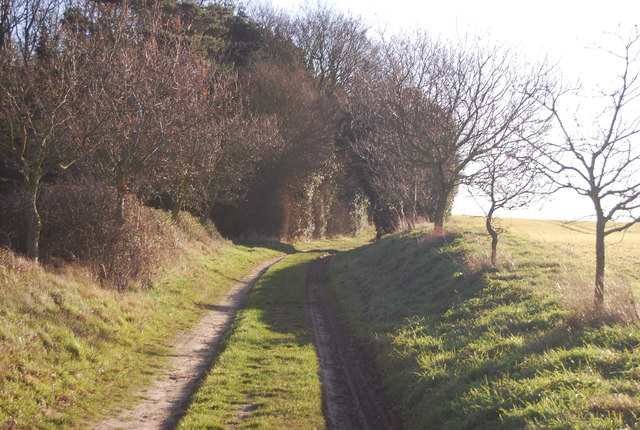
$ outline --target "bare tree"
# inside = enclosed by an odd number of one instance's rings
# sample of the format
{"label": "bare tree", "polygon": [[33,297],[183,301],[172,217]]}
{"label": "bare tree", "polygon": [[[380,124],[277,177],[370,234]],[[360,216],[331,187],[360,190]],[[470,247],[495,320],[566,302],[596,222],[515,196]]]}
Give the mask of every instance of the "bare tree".
{"label": "bare tree", "polygon": [[[19,41],[0,58],[0,156],[4,164],[16,174],[27,199],[27,255],[34,260],[38,258],[41,221],[38,209],[38,195],[44,177],[49,174],[66,169],[95,149],[99,140],[97,132],[102,128],[108,116],[108,112],[101,108],[102,87],[88,72],[90,68],[87,61],[95,47],[82,38],[75,38],[73,34],[64,34],[59,28],[49,27],[45,30],[41,29],[36,51],[32,52],[32,45]],[[39,11],[28,14],[34,16],[45,12]]]}
{"label": "bare tree", "polygon": [[59,0],[0,0],[0,54],[6,53],[11,48],[20,53],[24,61],[33,56],[38,48],[43,36],[47,33],[55,34],[63,1]]}
{"label": "bare tree", "polygon": [[408,156],[407,161],[432,170],[435,178],[432,185],[437,196],[432,216],[436,232],[442,233],[446,212],[458,185],[471,182],[479,172],[476,161],[493,149],[501,146],[529,124],[539,122],[539,107],[534,96],[544,89],[548,72],[545,64],[521,65],[513,51],[497,46],[486,46],[475,40],[464,39],[457,44],[432,41],[426,33],[419,33],[412,38],[394,38],[385,44],[383,50],[386,72],[394,88],[394,99],[390,100],[394,107],[398,132],[402,134]]}
{"label": "bare tree", "polygon": [[191,62],[191,72],[181,74],[181,84],[174,93],[174,104],[180,108],[173,111],[173,115],[179,116],[173,122],[174,131],[167,137],[173,141],[157,160],[156,174],[154,179],[156,191],[168,193],[172,199],[172,216],[175,220],[185,204],[193,208],[204,204],[201,200],[206,191],[202,189],[203,183],[209,181],[220,166],[222,147],[222,136],[231,118],[237,117],[240,103],[233,75],[215,71],[215,65]]}
{"label": "bare tree", "polygon": [[325,4],[319,2],[313,5],[307,4],[294,19],[292,33],[295,44],[302,51],[307,66],[315,72],[320,88],[332,88],[338,86],[347,86],[353,79],[356,72],[368,59],[371,43],[367,35],[368,28],[361,18],[343,14]]}
{"label": "bare tree", "polygon": [[277,127],[275,118],[245,114],[236,115],[228,120],[220,131],[220,150],[216,155],[215,164],[209,166],[209,175],[200,177],[198,190],[200,190],[201,220],[210,220],[214,205],[221,204],[229,204],[239,200],[245,196],[250,181],[255,177],[258,165],[265,157],[272,157],[278,153],[282,146],[282,140]]}
{"label": "bare tree", "polygon": [[474,195],[479,194],[483,201],[488,202],[483,209],[485,213],[485,226],[491,238],[491,255],[490,260],[492,267],[497,265],[497,249],[500,236],[505,230],[496,223],[496,212],[503,210],[521,209],[527,206],[537,198],[544,194],[545,188],[544,175],[537,164],[532,160],[530,150],[521,139],[494,148],[480,159],[478,171],[470,187]]}
{"label": "bare tree", "polygon": [[554,118],[560,134],[557,139],[543,146],[535,145],[539,152],[539,163],[546,168],[548,177],[560,188],[572,189],[577,193],[590,199],[594,208],[596,220],[596,232],[595,251],[596,256],[594,301],[597,309],[602,308],[604,301],[605,279],[605,238],[614,233],[626,230],[640,220],[640,145],[638,141],[640,129],[640,32],[636,26],[626,38],[620,35],[616,36],[619,49],[609,52],[612,61],[620,67],[616,85],[610,90],[601,91],[602,108],[593,115],[585,114],[586,107],[579,108],[573,113],[568,113],[561,104],[568,97],[585,98],[585,94],[579,90],[569,90],[561,88],[552,89],[540,100]]}
{"label": "bare tree", "polygon": [[16,0],[0,0],[0,54],[4,54],[6,50],[8,50],[11,45],[11,41],[17,22],[16,10],[18,6]]}
{"label": "bare tree", "polygon": [[386,78],[385,74],[375,67],[360,70],[356,75],[351,92],[343,98],[342,105],[351,120],[345,126],[344,136],[351,153],[352,163],[366,193],[373,206],[373,218],[378,235],[394,232],[403,227],[413,228],[421,208],[423,217],[428,218],[425,212],[431,205],[430,183],[433,178],[429,169],[425,169],[407,161],[409,155],[406,151],[403,134],[399,131],[396,104],[397,89]]}
{"label": "bare tree", "polygon": [[[91,169],[116,188],[118,196],[117,202],[118,216],[123,219],[127,195],[131,195],[169,175],[162,169],[168,165],[161,163],[174,148],[182,143],[186,133],[194,133],[207,119],[199,109],[212,98],[206,92],[215,90],[215,85],[209,88],[202,74],[206,72],[206,67],[202,67],[191,57],[192,41],[178,36],[171,24],[164,21],[160,10],[154,9],[137,13],[128,8],[122,8],[112,5],[105,5],[101,10],[92,37],[100,41],[105,50],[112,53],[108,64],[95,72],[107,82],[106,96],[110,103],[113,114],[109,123],[110,133],[105,136],[104,142],[91,161]],[[172,167],[179,169],[181,163],[176,163]],[[199,136],[195,143],[199,144],[203,141]]]}

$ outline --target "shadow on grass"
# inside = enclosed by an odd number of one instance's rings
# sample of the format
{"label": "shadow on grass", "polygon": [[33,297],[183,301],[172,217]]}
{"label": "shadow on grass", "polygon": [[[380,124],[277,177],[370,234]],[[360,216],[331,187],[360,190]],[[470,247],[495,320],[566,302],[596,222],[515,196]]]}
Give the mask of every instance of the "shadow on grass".
{"label": "shadow on grass", "polygon": [[561,221],[553,220],[552,223],[564,229],[579,233],[586,234],[594,234],[594,231],[591,230],[583,225],[577,224],[581,221]]}
{"label": "shadow on grass", "polygon": [[298,345],[306,345],[312,342],[305,309],[306,301],[306,288],[308,272],[311,262],[315,259],[327,254],[335,254],[339,251],[328,248],[305,251],[289,257],[282,263],[273,267],[263,278],[259,284],[255,287],[246,305],[246,309],[254,309],[260,312],[260,321],[271,331],[286,335]]}
{"label": "shadow on grass", "polygon": [[[402,320],[420,312],[426,312],[433,316],[442,314],[454,305],[478,292],[482,287],[483,272],[469,272],[464,262],[464,249],[458,245],[459,234],[450,234],[435,236],[428,233],[413,232],[405,235],[391,235],[359,248],[341,253],[337,258],[336,264],[330,264],[329,269],[330,275],[336,279],[343,279],[345,288],[365,305],[367,312],[383,315],[386,320]],[[364,288],[350,287],[347,279],[357,284],[363,284]]]}
{"label": "shadow on grass", "polygon": [[196,303],[196,306],[202,309],[205,309],[210,311],[214,311],[221,312],[227,314],[231,313],[235,310],[233,306],[226,305],[226,306],[221,305],[217,305],[209,303],[199,302],[200,303]]}
{"label": "shadow on grass", "polygon": [[[211,369],[215,367],[219,370],[216,374],[214,383],[205,379],[197,391],[207,392],[217,390],[219,385],[230,386],[239,383],[238,379],[228,380],[229,375],[244,374],[251,382],[240,382],[240,391],[247,389],[257,396],[265,397],[265,393],[275,390],[281,382],[272,380],[275,366],[280,369],[286,368],[290,361],[298,361],[307,354],[312,340],[307,324],[305,309],[305,299],[307,272],[310,261],[320,256],[320,252],[310,253],[297,252],[294,247],[286,244],[271,243],[272,249],[293,254],[269,268],[252,289],[241,307],[237,316],[216,350],[207,367]],[[231,310],[223,306],[201,303],[200,307],[226,312]],[[190,397],[188,403],[196,410],[208,407],[200,403],[197,398]],[[258,246],[265,247],[264,243],[241,242],[246,246]],[[262,384],[262,380],[267,380],[267,386],[254,387],[250,384]],[[321,252],[336,252],[328,249]],[[224,356],[232,358],[224,360]]]}
{"label": "shadow on grass", "polygon": [[273,241],[266,240],[262,241],[253,241],[234,239],[231,241],[236,245],[248,247],[264,248],[269,249],[287,254],[294,254],[300,252],[294,246],[288,243]]}

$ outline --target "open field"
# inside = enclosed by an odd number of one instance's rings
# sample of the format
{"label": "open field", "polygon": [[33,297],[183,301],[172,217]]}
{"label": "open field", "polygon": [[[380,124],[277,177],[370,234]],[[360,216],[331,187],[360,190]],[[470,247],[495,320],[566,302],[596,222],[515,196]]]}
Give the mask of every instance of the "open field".
{"label": "open field", "polygon": [[[511,237],[515,234],[526,235],[530,240],[550,246],[560,251],[568,257],[563,259],[570,269],[578,273],[590,282],[593,275],[595,260],[595,223],[586,221],[565,221],[504,218],[498,220],[499,225],[506,229],[505,238]],[[637,224],[626,231],[613,234],[606,238],[606,255],[607,275],[612,279],[628,283],[633,289],[636,297],[640,297],[640,225]],[[468,216],[452,216],[452,222],[454,226],[472,226],[484,229],[484,217]]]}

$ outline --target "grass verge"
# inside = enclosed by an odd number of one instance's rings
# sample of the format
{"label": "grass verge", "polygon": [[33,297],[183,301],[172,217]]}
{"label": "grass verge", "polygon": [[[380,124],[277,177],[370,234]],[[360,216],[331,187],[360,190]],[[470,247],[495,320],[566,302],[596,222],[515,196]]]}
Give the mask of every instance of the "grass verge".
{"label": "grass verge", "polygon": [[261,247],[235,245],[222,241],[214,243],[203,238],[210,237],[203,231],[190,231],[191,240],[184,238],[170,265],[156,283],[147,291],[118,292],[100,287],[96,279],[82,268],[47,269],[5,252],[0,259],[0,429],[30,429],[87,428],[89,421],[114,412],[117,406],[131,403],[135,388],[146,383],[168,360],[174,335],[194,325],[209,305],[213,305],[241,277],[258,263],[278,255],[280,251]]}
{"label": "grass verge", "polygon": [[244,428],[277,429],[300,429],[323,428],[324,424],[321,402],[321,394],[317,360],[305,312],[305,288],[309,263],[320,256],[319,251],[292,255],[270,268],[253,289],[245,307],[240,311],[212,369],[193,399],[189,410],[179,425],[180,429],[206,428],[211,429]]}
{"label": "grass verge", "polygon": [[438,428],[454,429],[539,428],[605,429],[632,428],[640,426],[640,329],[635,325],[593,322],[578,319],[563,301],[557,287],[571,288],[571,275],[576,266],[575,256],[515,233],[504,235],[502,246],[510,261],[497,271],[486,271],[482,265],[468,264],[488,249],[483,229],[459,224],[457,232],[443,238],[434,238],[422,231],[387,237],[370,245],[337,255],[329,264],[330,293],[351,331],[372,349],[387,389],[409,429]]}

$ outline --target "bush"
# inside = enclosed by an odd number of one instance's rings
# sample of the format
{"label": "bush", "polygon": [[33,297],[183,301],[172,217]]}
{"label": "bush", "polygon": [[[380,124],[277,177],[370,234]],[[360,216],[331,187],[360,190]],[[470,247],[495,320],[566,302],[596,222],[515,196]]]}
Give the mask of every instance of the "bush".
{"label": "bush", "polygon": [[123,220],[118,219],[116,207],[117,195],[113,188],[97,183],[83,182],[85,183],[64,183],[47,188],[41,195],[40,203],[43,226],[41,241],[41,253],[45,262],[55,264],[59,261],[70,262],[77,261],[82,264],[89,266],[100,280],[120,290],[127,289],[134,285],[144,285],[148,283],[154,271],[159,268],[165,255],[175,246],[176,236],[175,230],[167,214],[144,206],[133,196],[127,196]]}

